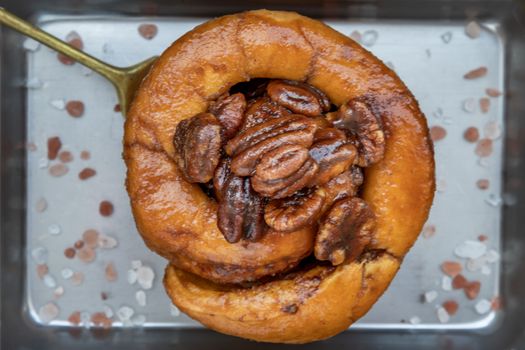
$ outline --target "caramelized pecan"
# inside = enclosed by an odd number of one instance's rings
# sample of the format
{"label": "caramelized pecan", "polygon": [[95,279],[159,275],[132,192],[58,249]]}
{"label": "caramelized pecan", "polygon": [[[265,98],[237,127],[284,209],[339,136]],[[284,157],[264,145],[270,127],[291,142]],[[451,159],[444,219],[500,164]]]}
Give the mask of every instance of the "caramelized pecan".
{"label": "caramelized pecan", "polygon": [[201,113],[180,122],[177,126],[174,138],[174,145],[177,151],[175,156],[177,164],[185,177],[189,182],[200,183],[206,183],[212,178],[220,157],[221,141],[221,125],[214,115],[207,113]]}
{"label": "caramelized pecan", "polygon": [[226,182],[230,179],[231,175],[230,165],[231,163],[231,158],[227,157],[223,157],[220,161],[215,171],[213,179],[213,186],[216,199],[220,202],[223,198],[223,195]]}
{"label": "caramelized pecan", "polygon": [[228,140],[236,134],[243,122],[244,118],[244,114],[246,107],[246,100],[243,94],[237,93],[229,96],[226,94],[221,96],[216,101],[211,103],[208,109],[210,113],[214,114],[219,121],[223,128],[223,140]]}
{"label": "caramelized pecan", "polygon": [[276,231],[293,231],[305,226],[313,223],[319,218],[326,196],[324,189],[320,188],[319,189],[300,192],[288,198],[271,200],[266,206],[264,217],[267,224]]}
{"label": "caramelized pecan", "polygon": [[359,257],[371,240],[375,227],[375,217],[372,211],[362,199],[354,197],[355,198],[347,198],[337,201],[326,215],[320,225],[314,248],[315,257],[319,260],[328,260],[334,265],[338,265],[348,260],[353,260]]}
{"label": "caramelized pecan", "polygon": [[359,188],[362,184],[364,180],[362,170],[358,166],[354,166],[346,171],[340,174],[332,179],[323,186],[326,193],[326,204],[330,205],[334,202],[340,199],[348,197],[353,197],[357,195]]}
{"label": "caramelized pecan", "polygon": [[264,200],[253,191],[250,184],[250,179],[240,177],[230,174],[221,191],[221,198],[218,209],[218,226],[227,241],[231,243],[237,243],[242,237],[254,241],[260,239],[266,231],[266,226],[264,220]]}
{"label": "caramelized pecan", "polygon": [[329,180],[345,171],[353,164],[357,154],[356,147],[347,142],[346,135],[341,131],[334,128],[325,128],[317,131],[314,137],[314,143],[310,149],[309,154],[319,165],[319,172],[314,183],[316,185],[321,185],[329,181]]}
{"label": "caramelized pecan", "polygon": [[356,164],[362,167],[367,167],[377,162],[383,158],[385,150],[385,137],[380,120],[371,112],[369,108],[364,102],[356,100],[352,100],[341,106],[337,112],[327,113],[327,119],[332,122],[335,127],[341,129],[349,131],[353,139],[355,139],[358,150],[358,155]]}
{"label": "caramelized pecan", "polygon": [[[299,169],[287,177],[279,177],[269,178],[265,176],[263,171],[256,171],[255,175],[252,178],[252,185],[255,191],[266,197],[276,198],[274,199],[284,198],[290,196],[299,190],[305,187],[311,186],[314,179],[318,172],[319,168],[316,162],[312,159],[309,156]],[[269,162],[274,159],[279,157],[272,153],[268,155]],[[257,166],[266,166],[266,162],[262,162]],[[280,149],[276,149],[276,151],[280,151]]]}
{"label": "caramelized pecan", "polygon": [[241,128],[241,132],[261,123],[269,120],[279,118],[283,116],[291,114],[291,112],[285,108],[272,101],[267,97],[261,97],[249,105],[246,111],[245,116],[244,122]]}
{"label": "caramelized pecan", "polygon": [[303,83],[284,80],[273,80],[268,84],[267,91],[270,99],[274,101],[296,113],[312,117],[320,115],[323,111],[325,112],[330,109],[330,102],[326,96],[323,93],[309,85]]}
{"label": "caramelized pecan", "polygon": [[231,168],[234,173],[239,176],[248,176],[252,175],[259,161],[264,154],[280,146],[292,144],[308,147],[312,144],[317,125],[310,119],[299,115],[289,115],[262,123],[240,133],[228,142],[225,149],[228,154],[233,156]]}

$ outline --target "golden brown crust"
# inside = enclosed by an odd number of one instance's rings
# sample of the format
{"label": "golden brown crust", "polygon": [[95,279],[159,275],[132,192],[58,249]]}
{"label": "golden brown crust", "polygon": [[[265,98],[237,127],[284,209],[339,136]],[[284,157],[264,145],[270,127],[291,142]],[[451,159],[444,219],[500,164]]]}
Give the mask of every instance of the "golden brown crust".
{"label": "golden brown crust", "polygon": [[[205,23],[176,41],[159,59],[139,90],[126,122],[124,154],[128,168],[127,186],[137,226],[149,247],[170,259],[177,267],[168,267],[164,284],[173,301],[180,309],[209,327],[225,333],[262,341],[300,343],[326,338],[343,330],[366,312],[388,286],[405,254],[415,241],[428,214],[434,194],[434,166],[433,151],[425,119],[412,95],[396,75],[376,58],[353,41],[320,22],[289,12],[274,12],[262,10],[227,16]],[[343,264],[323,278],[315,292],[302,299],[297,309],[287,305],[284,313],[274,297],[283,296],[278,301],[292,301],[304,294],[297,285],[286,280],[273,281],[251,289],[240,289],[214,284],[179,269],[185,269],[210,279],[219,279],[223,262],[228,267],[224,275],[240,281],[247,276],[271,274],[291,265],[289,253],[295,251],[294,261],[298,261],[312,250],[314,229],[285,234],[272,233],[257,243],[228,245],[216,229],[216,205],[196,186],[183,181],[172,160],[174,149],[171,142],[177,122],[206,110],[208,103],[236,83],[257,77],[280,78],[305,81],[324,92],[337,106],[355,97],[364,100],[382,120],[386,137],[385,159],[366,170],[363,196],[377,217],[377,232],[370,248],[386,251],[375,260]],[[321,266],[303,274],[321,272]]]}

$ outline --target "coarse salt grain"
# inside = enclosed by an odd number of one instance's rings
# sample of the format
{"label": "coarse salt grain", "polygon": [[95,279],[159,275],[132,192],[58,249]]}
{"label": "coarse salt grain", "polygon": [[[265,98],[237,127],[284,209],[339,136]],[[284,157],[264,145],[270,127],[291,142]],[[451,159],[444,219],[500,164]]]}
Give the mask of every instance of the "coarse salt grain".
{"label": "coarse salt grain", "polygon": [[103,306],[103,311],[106,316],[106,317],[111,318],[114,316],[114,312],[112,308],[109,305],[105,304]]}
{"label": "coarse salt grain", "polygon": [[60,298],[64,293],[65,290],[64,290],[63,286],[59,286],[54,290],[53,294],[56,299]]}
{"label": "coarse salt grain", "polygon": [[69,268],[65,268],[61,270],[61,275],[63,279],[70,279],[73,275],[73,270]]}
{"label": "coarse salt grain", "polygon": [[448,276],[443,276],[441,282],[441,288],[445,291],[451,291],[452,289],[452,279]]}
{"label": "coarse salt grain", "polygon": [[107,281],[112,282],[117,280],[118,276],[117,272],[113,263],[111,262],[109,263],[108,263],[105,269],[105,277]]}
{"label": "coarse salt grain", "polygon": [[152,288],[153,282],[155,275],[155,274],[152,268],[148,266],[141,266],[137,271],[137,281],[142,288],[146,290],[148,290]]}
{"label": "coarse salt grain", "polygon": [[154,24],[142,24],[138,27],[138,31],[141,36],[146,39],[149,40],[153,39],[157,34],[158,33],[158,29],[156,25]]}
{"label": "coarse salt grain", "polygon": [[478,236],[478,240],[482,242],[485,241],[489,240],[488,239],[488,236],[484,234],[482,234]]}
{"label": "coarse salt grain", "polygon": [[106,329],[111,327],[112,325],[112,320],[106,316],[107,315],[103,312],[96,312],[91,315],[91,321],[95,327],[102,327]]}
{"label": "coarse salt grain", "polygon": [[35,210],[39,213],[40,213],[44,212],[47,208],[48,204],[45,198],[39,198],[36,203],[35,206]]}
{"label": "coarse salt grain", "polygon": [[492,310],[497,311],[501,309],[502,305],[502,301],[500,296],[494,296],[491,300],[491,306]]}
{"label": "coarse salt grain", "polygon": [[437,291],[432,290],[424,293],[424,299],[426,303],[431,303],[436,299],[438,295]]}
{"label": "coarse salt grain", "polygon": [[474,98],[468,98],[463,101],[462,106],[463,110],[468,113],[473,113],[475,110],[476,102]]}
{"label": "coarse salt grain", "polygon": [[424,238],[429,238],[434,236],[436,232],[436,226],[434,225],[425,225],[422,233]]}
{"label": "coarse salt grain", "polygon": [[69,247],[64,250],[64,254],[66,258],[71,259],[75,257],[76,253],[75,249],[71,247]]}
{"label": "coarse salt grain", "polygon": [[54,278],[50,274],[46,274],[43,278],[43,281],[46,286],[46,287],[51,288],[55,288],[56,286],[56,282]]}
{"label": "coarse salt grain", "polygon": [[480,257],[486,253],[487,249],[486,245],[478,241],[467,240],[457,246],[454,250],[455,255],[462,258],[466,258],[475,259]]}
{"label": "coarse salt grain", "polygon": [[44,263],[45,264],[38,264],[36,268],[37,274],[37,276],[41,279],[43,279],[45,275],[47,275],[49,271],[48,265]]}
{"label": "coarse salt grain", "polygon": [[95,260],[96,254],[93,248],[89,247],[90,246],[85,246],[77,252],[77,257],[82,261],[86,263],[89,263]]}
{"label": "coarse salt grain", "polygon": [[421,318],[418,317],[418,316],[414,316],[409,319],[409,323],[413,325],[417,325],[421,323]]}
{"label": "coarse salt grain", "polygon": [[481,97],[479,101],[480,109],[482,112],[483,113],[488,113],[488,112],[490,109],[490,99],[486,97],[483,97],[482,99]]}
{"label": "coarse salt grain", "polygon": [[481,283],[478,281],[471,281],[473,282],[469,282],[464,288],[465,295],[466,295],[468,299],[472,300],[476,298],[479,294],[481,286]]}
{"label": "coarse salt grain", "polygon": [[83,160],[89,160],[91,156],[90,152],[86,150],[82,150],[80,154],[80,158]]}
{"label": "coarse salt grain", "polygon": [[54,177],[61,177],[67,174],[69,170],[67,166],[61,163],[59,163],[54,165],[49,168],[49,174]]}
{"label": "coarse salt grain", "polygon": [[72,324],[77,326],[80,325],[81,319],[81,313],[78,311],[74,311],[68,318],[68,322],[69,322]]}
{"label": "coarse salt grain", "polygon": [[64,110],[66,105],[66,104],[65,100],[61,99],[54,99],[49,102],[51,106],[58,110]]}
{"label": "coarse salt grain", "polygon": [[48,258],[48,253],[47,249],[41,246],[40,246],[33,248],[31,251],[31,256],[35,263],[39,264],[43,264],[47,262]]}
{"label": "coarse salt grain", "polygon": [[142,267],[142,261],[140,260],[134,260],[132,261],[131,262],[131,267],[134,269],[140,269],[138,268]]}
{"label": "coarse salt grain", "polygon": [[58,157],[61,162],[66,163],[72,162],[74,158],[71,152],[67,151],[63,151],[61,152],[60,152]]}
{"label": "coarse salt grain", "polygon": [[470,21],[465,27],[465,32],[467,36],[473,39],[474,39],[479,37],[481,33],[481,28],[479,24],[475,21]]}
{"label": "coarse salt grain", "polygon": [[98,243],[98,239],[100,234],[97,230],[93,229],[88,229],[83,233],[82,238],[84,242],[88,247],[93,248],[97,247]]}
{"label": "coarse salt grain", "polygon": [[82,272],[78,271],[77,271],[75,272],[74,272],[71,278],[71,281],[73,285],[78,286],[82,284],[84,280],[84,275]]}
{"label": "coarse salt grain", "polygon": [[176,317],[180,316],[180,311],[175,305],[171,304],[170,304],[170,315],[174,317]]}
{"label": "coarse salt grain", "polygon": [[462,272],[462,267],[460,263],[452,261],[446,261],[441,264],[441,270],[446,274],[451,277],[454,277]]}
{"label": "coarse salt grain", "polygon": [[441,37],[442,41],[446,44],[447,44],[452,40],[452,36],[453,36],[452,32],[446,32],[441,35]]}
{"label": "coarse salt grain", "polygon": [[42,322],[47,324],[53,320],[58,316],[60,311],[58,307],[55,303],[51,302],[44,304],[38,311],[39,317]]}
{"label": "coarse salt grain", "polygon": [[59,225],[57,224],[52,224],[48,226],[48,232],[52,235],[59,235],[61,233],[61,229]]}
{"label": "coarse salt grain", "polygon": [[489,312],[491,308],[491,303],[489,300],[485,299],[480,299],[475,305],[475,311],[479,314],[485,314]]}
{"label": "coarse salt grain", "polygon": [[83,102],[79,100],[71,100],[66,103],[66,104],[65,108],[68,114],[72,117],[77,118],[81,117],[84,113],[85,109],[85,106]]}
{"label": "coarse salt grain", "polygon": [[490,194],[485,200],[486,203],[493,207],[497,207],[501,206],[502,202],[502,198],[495,194]]}
{"label": "coarse salt grain", "polygon": [[108,217],[112,215],[114,211],[114,207],[112,203],[109,201],[105,200],[99,203],[99,211],[100,215],[104,217]]}
{"label": "coarse salt grain", "polygon": [[476,185],[479,189],[484,190],[488,189],[490,185],[490,181],[487,179],[479,179],[476,183]]}
{"label": "coarse salt grain", "polygon": [[499,90],[495,88],[488,88],[485,90],[487,95],[491,97],[498,97],[502,95],[502,92]]}
{"label": "coarse salt grain", "polygon": [[121,306],[117,311],[117,317],[118,317],[120,321],[124,322],[126,320],[130,320],[134,313],[134,311],[131,307],[127,306]]}
{"label": "coarse salt grain", "polygon": [[464,139],[468,142],[471,143],[478,141],[479,137],[479,132],[477,128],[475,127],[470,127],[466,129],[463,135]]}
{"label": "coarse salt grain", "polygon": [[484,131],[485,137],[491,140],[496,140],[500,138],[502,134],[502,129],[500,124],[496,121],[490,121],[484,125]]}
{"label": "coarse salt grain", "polygon": [[40,158],[42,159],[39,159],[38,166],[41,170],[42,169],[48,168],[49,164],[49,163],[48,159],[44,158]]}
{"label": "coarse salt grain", "polygon": [[468,282],[464,276],[460,274],[457,274],[452,280],[452,288],[455,289],[461,289],[465,288],[468,284]]}
{"label": "coarse salt grain", "polygon": [[487,67],[482,66],[465,73],[463,77],[468,80],[480,78],[485,76],[486,74],[487,76],[488,71]]}
{"label": "coarse salt grain", "polygon": [[458,303],[456,301],[452,300],[448,300],[444,302],[443,302],[442,306],[447,312],[450,316],[454,316],[456,314],[459,307]]}
{"label": "coarse salt grain", "polygon": [[446,310],[442,307],[441,306],[437,308],[436,313],[438,319],[441,323],[445,323],[449,322],[450,318],[450,316]]}
{"label": "coarse salt grain", "polygon": [[77,240],[74,244],[74,248],[77,249],[81,249],[85,244],[83,240]]}
{"label": "coarse salt grain", "polygon": [[138,290],[135,294],[135,297],[137,301],[138,305],[143,307],[146,306],[147,301],[146,297],[146,293],[142,290]]}
{"label": "coarse salt grain", "polygon": [[487,262],[491,263],[495,263],[496,262],[500,259],[500,255],[499,254],[496,250],[492,249],[488,251],[486,255]]}
{"label": "coarse salt grain", "polygon": [[136,283],[137,279],[137,272],[135,270],[131,269],[127,271],[127,279],[128,283],[132,285]]}
{"label": "coarse salt grain", "polygon": [[491,270],[490,266],[486,265],[483,265],[481,269],[481,273],[484,275],[489,275],[491,274]]}
{"label": "coarse salt grain", "polygon": [[118,241],[113,237],[108,235],[100,234],[98,240],[98,247],[102,248],[103,249],[111,249],[115,248],[118,244]]}
{"label": "coarse salt grain", "polygon": [[84,168],[79,172],[78,176],[80,180],[86,180],[96,175],[96,170],[91,168]]}
{"label": "coarse salt grain", "polygon": [[363,44],[365,46],[370,47],[374,45],[376,43],[379,36],[379,33],[375,30],[367,30],[363,32],[361,39],[361,44]]}
{"label": "coarse salt grain", "polygon": [[432,126],[430,129],[430,134],[432,141],[436,142],[441,140],[445,138],[447,134],[446,129],[440,126]]}
{"label": "coarse salt grain", "polygon": [[60,138],[56,136],[55,137],[51,137],[47,139],[47,155],[49,160],[53,160],[57,158],[59,152],[62,146],[62,143]]}
{"label": "coarse salt grain", "polygon": [[466,262],[466,267],[468,271],[475,272],[481,270],[482,267],[486,264],[486,260],[484,256],[481,257],[476,259],[468,259],[467,264]]}
{"label": "coarse salt grain", "polygon": [[32,38],[28,38],[24,40],[23,44],[23,48],[28,51],[34,52],[38,50],[40,47],[40,43],[35,40],[31,39]]}
{"label": "coarse salt grain", "polygon": [[351,32],[350,37],[352,39],[357,42],[360,42],[362,38],[362,36],[360,32],[356,30],[355,30]]}

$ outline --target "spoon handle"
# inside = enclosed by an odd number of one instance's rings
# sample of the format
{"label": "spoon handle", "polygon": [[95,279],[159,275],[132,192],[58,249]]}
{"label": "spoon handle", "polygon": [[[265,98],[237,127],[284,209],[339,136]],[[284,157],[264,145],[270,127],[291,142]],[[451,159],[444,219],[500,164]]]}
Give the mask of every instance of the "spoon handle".
{"label": "spoon handle", "polygon": [[118,83],[125,74],[122,70],[106,63],[71,46],[65,42],[48,33],[47,33],[0,7],[0,23],[1,23],[49,47],[71,58],[105,77],[114,84]]}

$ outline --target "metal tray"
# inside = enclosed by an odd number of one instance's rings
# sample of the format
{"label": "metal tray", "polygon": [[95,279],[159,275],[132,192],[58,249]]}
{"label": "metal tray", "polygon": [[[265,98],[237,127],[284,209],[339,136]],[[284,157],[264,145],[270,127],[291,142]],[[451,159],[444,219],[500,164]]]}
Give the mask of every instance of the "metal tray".
{"label": "metal tray", "polygon": [[[123,184],[125,169],[121,157],[122,117],[114,109],[116,97],[110,84],[78,65],[66,66],[59,63],[55,53],[44,47],[37,48],[17,35],[4,31],[2,77],[2,284],[2,319],[3,343],[9,347],[52,348],[105,343],[116,347],[178,344],[181,348],[193,346],[206,347],[216,343],[232,346],[257,346],[207,331],[172,307],[162,288],[161,281],[165,261],[147,250],[136,232]],[[361,39],[362,44],[394,69],[416,96],[431,125],[445,128],[447,136],[435,143],[438,186],[435,203],[423,234],[406,258],[392,285],[369,313],[347,332],[331,340],[309,346],[320,347],[347,343],[365,347],[382,344],[403,348],[419,343],[438,347],[461,348],[470,342],[476,348],[489,348],[504,341],[517,342],[517,331],[524,320],[519,311],[524,288],[518,276],[524,268],[520,261],[523,241],[518,237],[521,218],[518,214],[524,198],[522,165],[519,160],[525,148],[519,136],[524,130],[516,113],[524,108],[518,97],[523,91],[523,74],[515,74],[523,44],[514,21],[508,17],[513,4],[507,3],[485,16],[482,6],[478,11],[445,7],[439,2],[428,2],[441,13],[426,19],[425,11],[403,16],[371,2],[362,7],[348,6],[348,13],[358,12],[361,18],[331,18],[331,10],[320,6],[315,13],[341,32]],[[88,5],[82,14],[47,12],[32,18],[44,29],[62,38],[72,31],[80,34],[86,51],[113,64],[125,66],[159,53],[178,37],[215,13],[212,5],[198,13],[167,7],[171,16],[125,16],[113,14],[85,15],[94,12]],[[474,300],[468,300],[462,290],[445,291],[440,263],[447,261],[468,262],[454,254],[454,250],[466,241],[477,241],[481,234],[487,239],[481,244],[497,253],[483,269],[463,272],[467,279],[481,281],[480,295]],[[117,239],[119,245],[112,249],[96,249],[96,260],[90,263],[65,258],[63,249],[72,246],[90,227]],[[47,138],[59,135],[65,149],[74,154],[68,173],[60,177],[50,176],[49,169],[59,161],[46,162]],[[67,320],[72,311],[81,311],[84,318],[109,308],[114,312],[112,330],[91,329],[89,321],[81,332]],[[137,260],[152,268],[156,276],[151,290],[128,282],[128,271]],[[463,134],[467,127],[478,127],[482,138],[489,137],[493,145],[490,156],[480,158],[476,143],[465,142]],[[71,118],[60,105],[67,100],[82,100],[87,108],[82,118]],[[455,300],[459,305],[458,313],[448,320],[438,319],[438,310],[445,300]],[[475,16],[482,29],[478,39],[465,34],[466,16]],[[144,40],[136,29],[143,23],[155,23],[159,32],[153,40]],[[475,311],[480,300],[492,301],[496,297],[504,303],[504,310]],[[479,99],[486,96],[485,88],[493,88],[504,93],[499,97],[491,97],[488,113],[480,110]],[[116,210],[111,217],[103,217],[97,212],[100,200],[111,200]],[[465,80],[462,75],[479,66],[488,67],[488,75],[479,79]],[[64,268],[83,273],[84,281],[79,286],[61,275]],[[121,306],[129,306],[136,312],[130,321],[121,322],[117,314]],[[45,320],[42,306],[52,302],[60,312],[51,320]],[[84,166],[96,169],[98,175],[81,182],[77,175]],[[108,282],[103,271],[110,262],[116,267],[117,281]],[[40,278],[37,273],[37,263],[47,263],[50,277]],[[475,185],[478,179],[489,179],[490,187],[483,191]],[[137,304],[136,293],[144,289],[147,306]],[[79,158],[81,150],[89,150],[92,158],[83,161]],[[45,212],[35,210],[42,198],[48,203]],[[63,296],[55,296],[57,286],[64,288]],[[14,285],[24,294],[15,298]],[[314,4],[301,12],[314,11]],[[34,258],[44,250],[48,255]],[[420,300],[426,292],[428,301]]]}

